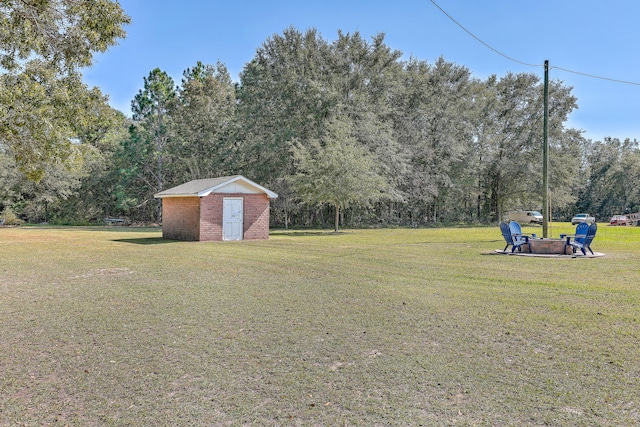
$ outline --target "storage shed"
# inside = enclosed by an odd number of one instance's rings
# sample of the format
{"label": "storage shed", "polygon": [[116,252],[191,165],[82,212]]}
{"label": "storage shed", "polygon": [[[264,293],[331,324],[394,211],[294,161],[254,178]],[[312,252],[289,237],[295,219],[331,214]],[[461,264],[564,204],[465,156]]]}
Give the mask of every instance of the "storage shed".
{"label": "storage shed", "polygon": [[268,239],[269,231],[270,199],[278,198],[277,194],[240,175],[194,180],[155,194],[155,198],[162,198],[162,226],[163,238],[190,241],[210,241],[256,239]]}

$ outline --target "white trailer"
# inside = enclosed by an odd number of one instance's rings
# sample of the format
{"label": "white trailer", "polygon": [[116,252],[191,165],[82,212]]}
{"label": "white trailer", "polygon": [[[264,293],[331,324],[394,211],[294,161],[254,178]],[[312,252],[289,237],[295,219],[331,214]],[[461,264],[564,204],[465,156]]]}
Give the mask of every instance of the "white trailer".
{"label": "white trailer", "polygon": [[636,213],[635,213],[627,215],[628,219],[629,218],[631,225],[640,226],[640,212]]}

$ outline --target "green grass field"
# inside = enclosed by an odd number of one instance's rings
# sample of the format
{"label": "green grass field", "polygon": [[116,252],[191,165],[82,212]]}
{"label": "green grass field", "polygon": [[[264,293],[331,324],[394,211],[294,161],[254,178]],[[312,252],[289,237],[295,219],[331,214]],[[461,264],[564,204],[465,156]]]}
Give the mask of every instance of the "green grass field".
{"label": "green grass field", "polygon": [[[317,231],[272,231],[270,240],[227,243],[192,243],[163,241],[159,229],[111,228],[0,228],[0,426],[385,426],[628,426],[640,424],[640,227],[608,227],[602,223],[592,247],[607,256],[593,259],[549,259],[496,255],[493,250],[505,247],[498,227],[415,229],[347,230],[339,234]],[[553,235],[575,229],[568,224],[552,224]],[[525,227],[525,232],[542,232],[540,227]]]}

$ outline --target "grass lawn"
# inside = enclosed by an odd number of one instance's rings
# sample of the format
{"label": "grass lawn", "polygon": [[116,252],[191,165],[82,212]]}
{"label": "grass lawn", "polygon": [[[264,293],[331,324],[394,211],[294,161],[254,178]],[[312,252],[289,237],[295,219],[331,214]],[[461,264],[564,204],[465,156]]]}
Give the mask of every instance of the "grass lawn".
{"label": "grass lawn", "polygon": [[[252,426],[472,426],[628,426],[640,424],[640,227],[609,227],[602,223],[592,247],[607,256],[593,259],[555,259],[516,257],[493,254],[505,246],[498,227],[415,229],[348,230],[339,234],[316,231],[273,231],[269,240],[226,243],[189,243],[162,240],[159,229],[109,228],[0,228],[0,426]],[[553,235],[576,229],[569,224],[552,224]],[[524,227],[525,232],[543,233],[540,227]]]}

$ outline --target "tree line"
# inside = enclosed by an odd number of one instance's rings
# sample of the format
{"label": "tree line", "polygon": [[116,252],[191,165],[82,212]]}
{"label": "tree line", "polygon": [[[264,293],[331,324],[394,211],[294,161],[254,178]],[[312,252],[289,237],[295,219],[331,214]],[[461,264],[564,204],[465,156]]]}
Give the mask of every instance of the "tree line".
{"label": "tree line", "polygon": [[[185,70],[179,85],[165,72],[156,68],[143,78],[142,88],[132,101],[131,118],[109,108],[97,92],[92,112],[66,141],[75,154],[64,161],[30,162],[18,146],[0,138],[0,206],[32,222],[93,223],[107,216],[125,217],[137,223],[161,222],[161,206],[152,194],[193,179],[242,174],[279,194],[272,204],[272,225],[277,227],[354,226],[417,226],[460,223],[496,223],[511,209],[540,209],[542,205],[542,81],[536,74],[523,73],[477,79],[468,68],[439,58],[432,63],[414,57],[403,61],[401,52],[387,45],[381,33],[367,40],[358,33],[338,33],[334,41],[325,40],[315,31],[290,28],[265,40],[235,82],[222,62],[212,65],[199,63]],[[607,139],[595,142],[585,139],[579,130],[566,127],[568,115],[578,106],[570,88],[557,79],[549,84],[549,184],[552,219],[564,220],[578,211],[588,211],[601,220],[612,214],[640,210],[637,182],[640,175],[640,151],[636,140]]]}

